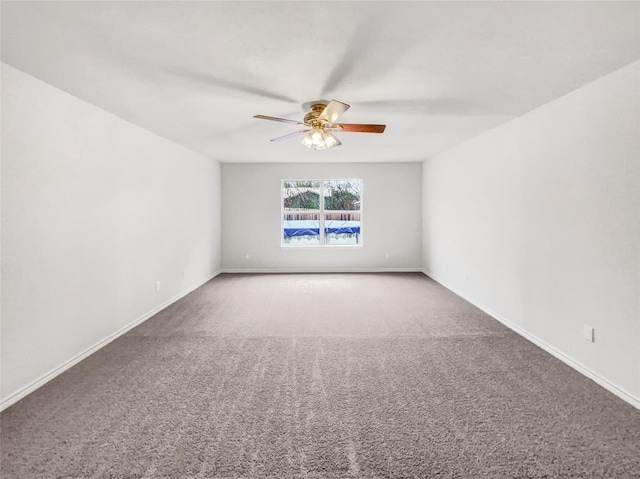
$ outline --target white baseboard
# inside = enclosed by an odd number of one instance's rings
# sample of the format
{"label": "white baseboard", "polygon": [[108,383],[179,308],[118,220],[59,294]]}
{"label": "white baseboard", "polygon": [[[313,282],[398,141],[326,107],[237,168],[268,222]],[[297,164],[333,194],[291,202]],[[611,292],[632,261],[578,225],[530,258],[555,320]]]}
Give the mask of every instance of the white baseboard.
{"label": "white baseboard", "polygon": [[257,269],[253,268],[241,269],[227,268],[229,269],[222,269],[221,272],[235,274],[235,273],[256,274],[291,273],[374,273],[387,272],[391,273],[410,272],[423,272],[421,268],[320,268],[268,269]]}
{"label": "white baseboard", "polygon": [[437,282],[475,306],[518,334],[566,364],[598,384],[613,394],[638,409],[640,409],[640,399],[587,367],[580,362],[509,320],[500,315],[478,301],[437,277],[429,271],[423,270],[422,272],[427,276]]}
{"label": "white baseboard", "polygon": [[185,296],[221,273],[219,269],[211,275],[202,280],[161,304],[105,338],[68,360],[32,381],[6,397],[0,400],[0,411],[5,409],[14,404],[84,359],[124,334]]}

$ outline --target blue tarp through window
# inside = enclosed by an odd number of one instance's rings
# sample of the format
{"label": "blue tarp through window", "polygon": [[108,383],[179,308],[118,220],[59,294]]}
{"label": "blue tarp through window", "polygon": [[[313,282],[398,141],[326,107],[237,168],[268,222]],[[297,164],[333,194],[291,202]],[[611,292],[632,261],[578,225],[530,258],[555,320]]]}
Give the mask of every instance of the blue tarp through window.
{"label": "blue tarp through window", "polygon": [[[319,235],[319,221],[311,220],[284,220],[284,238],[299,236],[315,236]],[[354,221],[327,220],[329,221],[325,221],[325,233],[328,234],[360,234],[360,221]]]}

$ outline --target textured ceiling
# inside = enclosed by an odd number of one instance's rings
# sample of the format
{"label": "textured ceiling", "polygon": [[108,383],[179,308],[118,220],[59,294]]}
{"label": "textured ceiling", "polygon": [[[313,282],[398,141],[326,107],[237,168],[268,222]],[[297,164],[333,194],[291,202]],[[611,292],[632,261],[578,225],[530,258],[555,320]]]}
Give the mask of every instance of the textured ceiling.
{"label": "textured ceiling", "polygon": [[[420,161],[547,102],[640,58],[640,2],[65,2],[2,2],[2,61],[138,125],[221,161]],[[275,143],[267,141],[295,130],[297,126],[253,119],[255,113],[301,120],[303,103],[320,98],[341,100],[352,106],[340,119],[347,123],[387,123],[385,134],[338,133],[344,146],[324,151],[308,151],[296,139]]]}

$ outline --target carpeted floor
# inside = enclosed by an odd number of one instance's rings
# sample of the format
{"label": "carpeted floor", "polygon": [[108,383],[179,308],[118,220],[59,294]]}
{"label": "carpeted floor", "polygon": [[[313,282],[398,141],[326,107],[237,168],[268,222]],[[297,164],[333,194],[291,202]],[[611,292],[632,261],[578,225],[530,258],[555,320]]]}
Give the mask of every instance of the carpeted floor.
{"label": "carpeted floor", "polygon": [[640,476],[640,411],[636,410],[421,274],[221,275],[82,362],[1,414],[2,478],[595,478],[631,478]]}

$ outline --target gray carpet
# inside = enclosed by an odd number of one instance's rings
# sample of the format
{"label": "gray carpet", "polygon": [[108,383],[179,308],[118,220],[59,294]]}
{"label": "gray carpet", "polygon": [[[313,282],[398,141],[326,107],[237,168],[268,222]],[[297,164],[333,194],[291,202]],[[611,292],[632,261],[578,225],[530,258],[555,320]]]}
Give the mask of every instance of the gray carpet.
{"label": "gray carpet", "polygon": [[82,362],[1,414],[2,478],[626,478],[640,474],[640,411],[636,410],[421,274],[327,274],[323,275],[221,275]]}

